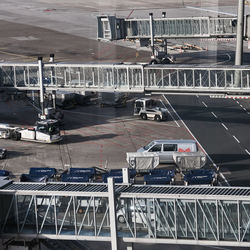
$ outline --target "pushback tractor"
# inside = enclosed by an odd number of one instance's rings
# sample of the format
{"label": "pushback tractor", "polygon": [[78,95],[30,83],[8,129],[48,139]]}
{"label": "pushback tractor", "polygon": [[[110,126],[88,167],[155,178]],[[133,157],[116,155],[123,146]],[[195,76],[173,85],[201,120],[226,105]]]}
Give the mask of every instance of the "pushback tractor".
{"label": "pushback tractor", "polygon": [[167,109],[159,107],[157,101],[153,99],[147,98],[139,98],[141,99],[137,99],[134,104],[134,115],[139,116],[144,120],[151,119],[157,121],[167,120]]}
{"label": "pushback tractor", "polygon": [[0,138],[7,139],[18,140],[22,140],[35,142],[48,143],[54,143],[59,141],[62,140],[62,136],[60,134],[59,124],[57,120],[49,119],[45,120],[37,121],[36,126],[35,126],[28,128],[23,128],[19,127],[11,126],[8,124],[0,124]]}

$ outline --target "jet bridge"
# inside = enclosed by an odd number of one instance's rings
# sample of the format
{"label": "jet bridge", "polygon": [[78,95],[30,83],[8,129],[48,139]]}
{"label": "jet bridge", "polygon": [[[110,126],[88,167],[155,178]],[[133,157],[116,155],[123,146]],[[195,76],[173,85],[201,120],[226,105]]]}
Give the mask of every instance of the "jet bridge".
{"label": "jet bridge", "polygon": [[117,248],[117,238],[125,242],[144,243],[161,243],[224,246],[233,246],[250,247],[250,188],[244,187],[213,187],[191,186],[154,186],[126,184],[113,185],[113,180],[109,177],[108,184],[98,183],[31,183],[5,182],[0,189],[0,202],[1,206],[0,217],[0,235],[2,239],[15,238],[20,239],[45,238],[63,240],[78,240],[111,241],[113,250]]}
{"label": "jet bridge", "polygon": [[155,39],[163,39],[194,38],[223,38],[236,37],[237,19],[236,17],[196,17],[174,18],[156,18],[150,21],[150,18],[130,18],[132,19],[119,18],[115,16],[105,16],[97,16],[98,28],[98,40],[109,40],[132,39],[149,39],[153,32]]}
{"label": "jet bridge", "polygon": [[[43,85],[47,91],[55,90],[80,91],[115,92],[122,92],[141,93],[148,92],[155,93],[159,92],[164,93],[181,93],[185,94],[189,93],[222,94],[250,94],[250,70],[249,66],[232,66],[190,65],[159,65],[137,64],[58,64],[44,63],[42,70],[43,80]],[[0,63],[0,89],[40,90],[39,75],[40,75],[39,68],[37,63]]]}

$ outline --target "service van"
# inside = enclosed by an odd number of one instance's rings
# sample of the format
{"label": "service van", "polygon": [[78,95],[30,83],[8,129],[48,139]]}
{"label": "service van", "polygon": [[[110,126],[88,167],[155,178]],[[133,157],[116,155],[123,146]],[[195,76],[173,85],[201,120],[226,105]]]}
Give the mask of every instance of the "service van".
{"label": "service van", "polygon": [[198,148],[197,144],[195,140],[183,140],[185,139],[177,140],[168,140],[165,139],[161,140],[155,140],[151,142],[145,146],[137,150],[137,152],[153,152],[158,154],[159,156],[159,162],[162,163],[174,163],[173,154],[175,152],[197,152]]}

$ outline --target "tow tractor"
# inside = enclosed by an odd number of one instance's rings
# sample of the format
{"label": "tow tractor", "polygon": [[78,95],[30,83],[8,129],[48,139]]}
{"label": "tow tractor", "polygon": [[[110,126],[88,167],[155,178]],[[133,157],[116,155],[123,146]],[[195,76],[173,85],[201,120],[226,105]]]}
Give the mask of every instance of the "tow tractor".
{"label": "tow tractor", "polygon": [[144,120],[150,119],[158,121],[167,120],[167,109],[159,107],[156,100],[148,98],[139,98],[141,99],[137,99],[134,104],[134,115],[138,115]]}
{"label": "tow tractor", "polygon": [[28,128],[23,128],[19,127],[11,126],[8,124],[0,124],[0,138],[7,139],[18,140],[22,140],[35,142],[48,143],[54,143],[59,141],[62,140],[60,133],[58,120],[48,119],[47,120],[43,120],[37,121],[36,126],[35,126]]}

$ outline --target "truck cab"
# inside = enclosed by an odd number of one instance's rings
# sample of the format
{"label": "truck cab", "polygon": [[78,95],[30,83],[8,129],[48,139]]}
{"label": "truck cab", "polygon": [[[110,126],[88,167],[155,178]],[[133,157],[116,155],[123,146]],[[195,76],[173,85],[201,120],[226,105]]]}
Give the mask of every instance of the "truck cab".
{"label": "truck cab", "polygon": [[51,142],[55,142],[61,140],[59,125],[59,123],[57,120],[49,119],[47,120],[42,120],[37,122],[37,126],[35,128],[36,136],[36,140],[41,141]]}
{"label": "truck cab", "polygon": [[136,115],[140,116],[142,120],[152,119],[158,121],[166,120],[167,118],[167,110],[159,106],[157,101],[153,99],[147,98],[139,98],[141,99],[137,99],[134,104],[134,115]]}

